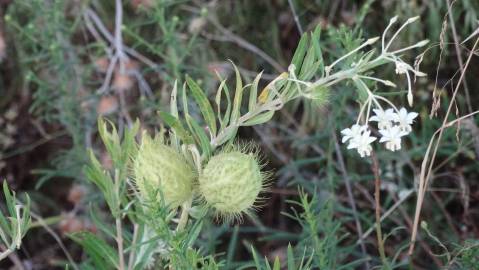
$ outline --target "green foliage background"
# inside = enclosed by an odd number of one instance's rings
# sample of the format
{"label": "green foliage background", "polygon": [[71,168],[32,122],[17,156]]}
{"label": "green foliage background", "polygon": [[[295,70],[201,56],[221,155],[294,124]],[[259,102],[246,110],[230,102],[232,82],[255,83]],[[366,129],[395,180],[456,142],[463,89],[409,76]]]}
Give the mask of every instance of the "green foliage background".
{"label": "green foliage background", "polygon": [[[370,269],[375,266],[387,269],[476,269],[478,254],[478,229],[479,130],[476,115],[445,131],[436,160],[433,177],[421,216],[428,226],[421,228],[416,250],[412,256],[407,256],[414,212],[418,173],[430,139],[441,124],[460,71],[447,1],[327,1],[287,0],[267,1],[123,1],[122,41],[128,57],[126,82],[114,71],[110,83],[101,63],[114,57],[115,1],[94,1],[31,0],[1,2],[0,32],[6,45],[0,69],[0,111],[5,122],[0,131],[2,142],[11,137],[14,144],[0,144],[0,177],[17,191],[18,201],[5,195],[6,216],[14,217],[13,203],[27,204],[27,193],[31,199],[32,222],[20,249],[13,253],[20,262],[34,264],[33,269],[119,269],[115,230],[115,217],[124,219],[122,232],[127,255],[135,249],[135,269],[150,267],[155,269]],[[241,224],[224,224],[200,207],[182,232],[177,234],[173,225],[178,216],[155,204],[145,208],[134,199],[125,181],[114,181],[128,178],[128,161],[135,149],[135,135],[139,129],[165,134],[174,129],[179,136],[177,115],[185,116],[184,129],[194,130],[192,140],[208,155],[216,151],[208,143],[207,131],[223,130],[223,123],[215,121],[218,88],[223,89],[220,107],[224,112],[228,107],[239,116],[253,106],[245,92],[244,102],[234,103],[234,96],[250,83],[257,93],[295,61],[294,52],[303,45],[317,50],[304,53],[306,68],[297,71],[300,79],[313,80],[321,77],[324,67],[370,38],[380,35],[395,14],[402,21],[420,14],[421,22],[409,26],[398,38],[398,47],[414,44],[423,39],[431,41],[420,68],[429,76],[418,79],[414,87],[415,104],[412,109],[420,114],[409,139],[400,152],[376,151],[383,187],[381,194],[382,215],[393,209],[382,222],[388,265],[381,262],[374,232],[364,238],[364,249],[359,243],[358,222],[364,233],[374,228],[374,178],[370,160],[365,160],[339,143],[339,132],[355,121],[358,112],[357,95],[351,82],[337,85],[328,90],[327,103],[320,104],[300,98],[292,100],[280,111],[255,120],[262,125],[240,127],[232,133],[240,140],[256,142],[268,162],[267,169],[275,172],[265,205]],[[477,36],[479,4],[471,0],[453,1],[450,12],[459,41],[472,38],[459,46],[464,62]],[[478,69],[475,55],[449,120],[477,110],[479,100],[474,93]],[[404,97],[405,81],[396,79],[397,91],[389,92],[380,85],[369,85],[378,93],[384,93],[397,104],[407,105]],[[396,78],[393,65],[375,70],[374,75],[383,78]],[[69,200],[69,192],[79,185],[84,192],[79,201]],[[440,97],[437,115],[430,117],[434,97]],[[9,267],[15,262],[11,257],[0,262],[0,268]],[[134,231],[143,236],[142,244],[130,246],[135,240]],[[421,50],[403,56],[411,63]],[[78,230],[69,230],[72,221],[83,224]],[[19,115],[10,121],[6,113],[13,110]],[[309,40],[300,42],[301,32],[309,33]],[[7,132],[7,122],[16,127],[16,133]],[[178,95],[174,109],[171,95],[174,90]],[[356,59],[345,60],[341,67],[349,66]],[[96,122],[99,116],[106,117],[110,122]],[[165,242],[164,250],[157,248],[158,242]],[[231,101],[225,101],[226,93],[230,93]],[[6,221],[1,228],[12,227]]]}

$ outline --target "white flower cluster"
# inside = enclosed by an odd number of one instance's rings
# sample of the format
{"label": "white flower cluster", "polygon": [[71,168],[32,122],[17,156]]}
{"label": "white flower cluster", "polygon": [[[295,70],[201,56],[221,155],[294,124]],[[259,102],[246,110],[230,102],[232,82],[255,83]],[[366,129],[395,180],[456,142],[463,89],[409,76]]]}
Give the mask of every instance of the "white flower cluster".
{"label": "white flower cluster", "polygon": [[[386,149],[393,151],[401,149],[401,138],[409,134],[412,130],[411,126],[414,120],[419,115],[415,112],[408,112],[404,107],[399,110],[390,108],[385,110],[379,108],[377,109],[373,109],[375,115],[369,118],[367,122],[377,122],[378,130],[381,136],[379,140],[380,143],[385,143]],[[350,128],[347,128],[341,131],[342,135],[342,143],[350,142],[347,147],[349,149],[356,149],[361,157],[369,156],[372,150],[371,142],[376,141],[376,137],[372,136],[367,124],[363,125],[355,124]]]}
{"label": "white flower cluster", "polygon": [[[344,143],[349,142],[347,149],[356,149],[361,157],[370,156],[372,149],[371,144],[379,138],[371,136],[371,132],[368,128],[367,122],[377,122],[377,128],[380,136],[379,142],[384,144],[386,148],[391,151],[396,151],[401,149],[401,141],[403,137],[409,134],[412,130],[411,126],[414,120],[419,115],[415,112],[408,112],[404,107],[398,110],[394,104],[386,98],[371,91],[364,80],[372,80],[383,84],[390,87],[397,87],[393,82],[374,77],[357,74],[351,78],[359,88],[366,92],[367,98],[362,104],[356,124],[341,131],[343,136],[342,141]],[[396,74],[402,74],[406,75],[407,83],[407,100],[409,105],[413,106],[413,99],[412,86],[413,82],[412,75],[416,77],[426,76],[426,74],[416,69],[419,67],[414,67],[408,64],[401,59],[400,55],[405,52],[415,48],[419,48],[425,46],[429,40],[424,40],[410,46],[394,50],[391,49],[393,42],[404,28],[408,25],[418,20],[419,17],[410,18],[399,27],[392,35],[390,39],[386,41],[388,32],[397,21],[398,17],[394,17],[390,21],[383,33],[381,39],[381,52],[380,56],[370,62],[381,61],[387,61],[395,64],[395,68]],[[368,40],[362,45],[357,48],[359,49],[376,41],[378,39],[374,38]],[[365,115],[366,122],[362,125],[359,124],[360,119]],[[388,107],[385,111],[379,102],[388,104]],[[370,117],[371,107],[375,115]],[[348,54],[339,59],[347,58]],[[331,65],[337,64],[338,60]],[[360,66],[360,64],[355,64],[355,66]]]}

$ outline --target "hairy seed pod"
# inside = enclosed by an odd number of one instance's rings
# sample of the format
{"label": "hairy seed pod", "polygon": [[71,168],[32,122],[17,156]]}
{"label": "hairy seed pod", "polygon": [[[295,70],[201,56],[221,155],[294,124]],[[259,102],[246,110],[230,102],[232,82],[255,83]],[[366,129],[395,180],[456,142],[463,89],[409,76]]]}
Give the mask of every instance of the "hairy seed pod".
{"label": "hairy seed pod", "polygon": [[144,134],[141,145],[134,163],[134,173],[136,180],[136,184],[142,196],[149,201],[158,202],[163,202],[174,209],[192,197],[193,193],[193,182],[195,178],[195,173],[193,168],[182,155],[173,148],[163,143],[158,138],[152,139]]}
{"label": "hairy seed pod", "polygon": [[312,89],[311,90],[310,94],[307,94],[309,99],[311,99],[314,105],[316,105],[318,107],[322,107],[328,103],[330,98],[330,92],[329,88],[325,87],[316,87]]}
{"label": "hairy seed pod", "polygon": [[253,206],[263,188],[263,180],[264,176],[261,172],[261,167],[254,153],[246,154],[236,150],[232,152],[221,153],[211,158],[203,170],[199,178],[199,189],[207,204],[217,210],[218,214],[226,218],[238,217],[243,213],[247,213]]}

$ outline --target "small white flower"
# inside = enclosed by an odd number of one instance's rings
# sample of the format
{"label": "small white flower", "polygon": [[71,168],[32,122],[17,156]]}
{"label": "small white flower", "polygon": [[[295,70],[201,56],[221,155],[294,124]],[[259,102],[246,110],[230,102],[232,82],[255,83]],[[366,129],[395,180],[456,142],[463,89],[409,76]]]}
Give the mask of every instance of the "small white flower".
{"label": "small white flower", "polygon": [[361,135],[361,133],[367,129],[367,125],[363,125],[363,126],[356,124],[354,124],[351,128],[347,128],[341,131],[341,134],[343,134],[342,141],[342,143],[344,143],[349,140],[357,137]]}
{"label": "small white flower", "polygon": [[412,129],[411,126],[414,120],[418,115],[418,113],[414,112],[409,112],[409,114],[405,108],[401,108],[397,114],[395,112],[394,117],[394,121],[398,123],[399,125],[400,130],[407,133],[411,132]]}
{"label": "small white flower", "polygon": [[393,151],[395,151],[401,149],[401,137],[407,135],[407,133],[403,131],[398,127],[400,126],[392,126],[392,127],[385,129],[380,129],[379,131],[382,136],[379,142],[385,142],[386,149]]}
{"label": "small white flower", "polygon": [[363,133],[353,138],[352,139],[349,144],[347,148],[350,149],[357,149],[357,150],[361,157],[368,156],[369,156],[372,150],[372,146],[370,144],[376,140],[378,138],[370,136],[370,131],[366,129]]}
{"label": "small white flower", "polygon": [[392,122],[394,119],[394,112],[391,108],[384,111],[381,109],[373,109],[373,110],[376,115],[371,117],[370,117],[369,121],[374,121],[378,122],[378,128],[381,129],[386,129],[392,126]]}
{"label": "small white flower", "polygon": [[397,75],[398,74],[406,74],[408,70],[408,65],[406,63],[399,61],[395,61],[396,67],[395,71]]}

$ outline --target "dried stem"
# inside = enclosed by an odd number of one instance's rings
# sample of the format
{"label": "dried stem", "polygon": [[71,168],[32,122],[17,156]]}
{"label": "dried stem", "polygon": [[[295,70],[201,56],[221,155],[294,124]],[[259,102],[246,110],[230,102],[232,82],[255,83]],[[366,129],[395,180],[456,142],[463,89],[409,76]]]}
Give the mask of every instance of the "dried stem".
{"label": "dried stem", "polygon": [[[123,257],[124,252],[123,241],[123,236],[122,231],[123,233],[121,218],[121,211],[119,211],[121,207],[120,202],[118,199],[117,211],[118,210],[115,217],[116,231],[116,240],[115,238],[118,247],[119,265],[119,270],[124,270],[125,268],[124,255]],[[114,179],[115,187],[117,194],[120,194],[120,184],[119,173],[118,169],[116,170],[115,171],[115,177]]]}
{"label": "dried stem", "polygon": [[384,243],[382,235],[381,224],[381,211],[380,196],[380,192],[381,182],[379,172],[379,166],[377,158],[373,150],[371,154],[372,164],[372,170],[374,174],[375,182],[375,209],[376,227],[376,231],[378,244],[378,248],[379,252],[383,265],[387,269],[389,269],[389,265],[386,256],[384,247]]}
{"label": "dried stem", "polygon": [[[422,205],[425,195],[427,186],[432,173],[433,166],[442,135],[445,128],[451,125],[451,122],[447,122],[447,120],[454,104],[455,99],[462,82],[475,50],[479,44],[479,37],[475,42],[473,47],[464,66],[458,83],[451,98],[447,111],[444,117],[443,123],[440,129],[436,131],[431,139],[426,152],[425,157],[421,165],[421,169],[419,186],[415,214],[413,229],[411,237],[411,241],[408,254],[412,255],[415,245],[421,210]],[[429,157],[434,144],[434,149],[430,158]],[[437,132],[438,134],[437,139],[435,140]],[[457,118],[454,122],[458,120]]]}
{"label": "dried stem", "polygon": [[125,265],[123,253],[124,248],[123,247],[122,227],[121,217],[119,215],[116,219],[116,240],[118,248],[119,262],[119,269],[121,270],[125,269]]}
{"label": "dried stem", "polygon": [[[456,55],[459,65],[461,73],[463,73],[464,72],[462,54],[460,47],[460,44],[458,36],[456,29],[452,11],[452,7],[456,1],[457,0],[454,0],[451,4],[451,0],[447,0],[448,11],[448,15],[453,35],[454,45],[455,45]],[[462,83],[463,81],[466,98],[466,102],[468,109],[469,113],[473,111],[470,98],[469,88],[467,82],[465,78],[463,78]]]}
{"label": "dried stem", "polygon": [[128,270],[132,270],[134,268],[135,256],[136,255],[134,246],[135,246],[138,239],[138,233],[139,225],[135,223],[134,225],[133,223],[133,236],[131,244],[131,249],[128,260]]}

